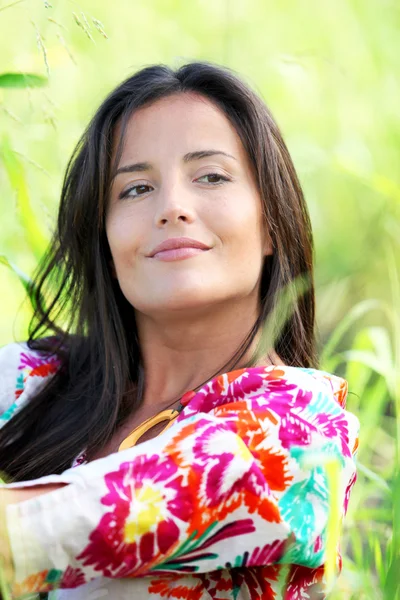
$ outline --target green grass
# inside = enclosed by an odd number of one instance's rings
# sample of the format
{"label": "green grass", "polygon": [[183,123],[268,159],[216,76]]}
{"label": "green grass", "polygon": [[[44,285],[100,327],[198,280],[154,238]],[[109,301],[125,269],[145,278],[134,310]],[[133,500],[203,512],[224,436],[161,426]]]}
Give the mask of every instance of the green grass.
{"label": "green grass", "polygon": [[400,356],[395,347],[393,333],[398,331],[400,315],[395,310],[400,289],[396,273],[392,273],[393,300],[396,304],[384,306],[388,320],[388,327],[369,327],[358,330],[351,348],[340,353],[326,356],[323,367],[330,371],[334,364],[343,369],[351,392],[348,398],[347,408],[359,416],[361,424],[360,446],[358,454],[358,480],[353,490],[342,538],[343,572],[337,583],[335,592],[331,596],[332,600],[343,598],[365,600],[375,598],[385,600],[400,598],[400,538],[399,534],[400,510],[400,479],[398,455],[400,414],[399,409],[400,390],[399,383],[399,364]]}

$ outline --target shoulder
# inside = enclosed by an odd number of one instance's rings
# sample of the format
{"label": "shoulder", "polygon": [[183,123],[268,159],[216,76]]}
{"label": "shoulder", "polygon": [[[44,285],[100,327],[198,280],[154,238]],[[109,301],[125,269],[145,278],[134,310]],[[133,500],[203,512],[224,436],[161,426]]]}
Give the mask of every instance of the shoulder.
{"label": "shoulder", "polygon": [[315,383],[315,387],[321,388],[327,391],[326,392],[331,394],[335,401],[344,409],[346,408],[346,403],[348,392],[348,384],[347,380],[337,375],[322,370],[311,368],[298,368],[296,369],[311,377]]}
{"label": "shoulder", "polygon": [[319,412],[338,414],[338,411],[346,409],[346,403],[348,392],[348,382],[343,378],[337,375],[315,368],[298,367],[282,365],[266,368],[263,374],[263,385],[267,393],[273,389],[277,389],[277,402],[282,401],[282,393],[288,392],[292,398],[296,400],[296,403]]}
{"label": "shoulder", "polygon": [[26,403],[27,399],[39,390],[50,377],[56,373],[60,366],[60,362],[56,356],[44,351],[30,349],[26,342],[14,342],[0,348],[0,426],[10,419],[21,406]]}
{"label": "shoulder", "polygon": [[258,367],[264,367],[267,371],[272,370],[275,376],[284,380],[290,380],[293,382],[297,382],[299,386],[312,387],[314,390],[323,389],[327,392],[332,394],[341,407],[345,409],[348,390],[348,383],[344,378],[316,368],[300,367],[289,366],[282,361],[275,351],[271,351],[265,361],[258,363]]}
{"label": "shoulder", "polygon": [[247,368],[234,371],[215,377],[202,387],[190,400],[186,413],[207,412],[214,410],[223,405],[241,402],[242,406],[246,405],[248,409],[258,411],[267,407],[271,409],[275,408],[281,413],[283,409],[288,412],[302,410],[335,414],[345,410],[348,387],[347,381],[341,377],[313,368],[306,368],[282,365],[270,365]]}
{"label": "shoulder", "polygon": [[347,381],[341,377],[318,369],[280,365],[263,367],[253,367],[230,372],[214,378],[201,388],[189,401],[176,421],[183,421],[189,418],[193,420],[199,419],[199,413],[205,413],[224,420],[242,436],[247,439],[256,432],[260,432],[259,442],[263,443],[263,436],[271,436],[287,449],[293,445],[316,448],[325,443],[339,450],[342,455],[349,457],[356,453],[358,445],[359,422],[356,416],[346,410]]}

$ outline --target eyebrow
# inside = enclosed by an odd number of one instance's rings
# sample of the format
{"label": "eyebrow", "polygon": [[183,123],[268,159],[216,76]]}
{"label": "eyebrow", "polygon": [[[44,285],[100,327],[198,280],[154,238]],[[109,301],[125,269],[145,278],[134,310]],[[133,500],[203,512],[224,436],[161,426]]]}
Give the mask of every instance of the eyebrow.
{"label": "eyebrow", "polygon": [[[183,156],[183,162],[186,163],[208,157],[218,155],[222,155],[230,158],[234,160],[238,160],[235,157],[223,151],[217,150],[202,150],[198,151],[190,152]],[[152,166],[149,162],[139,162],[132,164],[126,165],[122,167],[119,167],[115,173],[114,177],[122,173],[142,172],[146,171],[151,170]]]}

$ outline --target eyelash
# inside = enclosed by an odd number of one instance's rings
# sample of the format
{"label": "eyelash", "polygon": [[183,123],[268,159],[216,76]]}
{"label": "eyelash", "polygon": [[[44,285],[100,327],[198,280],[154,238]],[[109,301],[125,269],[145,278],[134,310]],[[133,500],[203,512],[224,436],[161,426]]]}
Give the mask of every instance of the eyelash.
{"label": "eyelash", "polygon": [[[120,193],[119,199],[121,199],[125,198],[129,196],[130,192],[136,188],[143,187],[152,187],[145,184],[138,184],[133,186],[132,186],[124,192]],[[214,176],[218,177],[224,182],[229,182],[232,180],[231,179],[218,173],[208,173],[197,179],[200,179],[206,177]],[[218,183],[212,183],[209,185],[215,186],[222,185],[221,181]],[[138,197],[146,194],[146,192],[143,194],[139,194],[132,197]]]}

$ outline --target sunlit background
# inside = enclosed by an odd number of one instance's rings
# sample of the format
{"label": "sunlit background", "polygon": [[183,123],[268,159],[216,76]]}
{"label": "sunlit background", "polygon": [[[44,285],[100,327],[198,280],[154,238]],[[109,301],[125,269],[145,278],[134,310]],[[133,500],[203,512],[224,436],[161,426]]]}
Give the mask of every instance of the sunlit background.
{"label": "sunlit background", "polygon": [[[22,281],[31,275],[53,227],[64,169],[76,142],[101,100],[117,83],[145,65],[162,62],[175,67],[191,60],[206,59],[232,68],[265,99],[280,126],[295,163],[307,199],[315,234],[318,320],[322,368],[347,377],[351,390],[347,407],[358,415],[362,425],[359,456],[359,478],[352,496],[342,542],[344,557],[343,572],[331,598],[378,599],[400,598],[400,485],[396,467],[400,438],[400,292],[399,281],[400,247],[400,35],[400,3],[396,0],[144,0],[82,1],[4,0],[0,5],[0,345],[26,338],[30,311]],[[25,87],[18,77],[1,77],[3,73],[31,73],[48,79],[43,87]]]}

